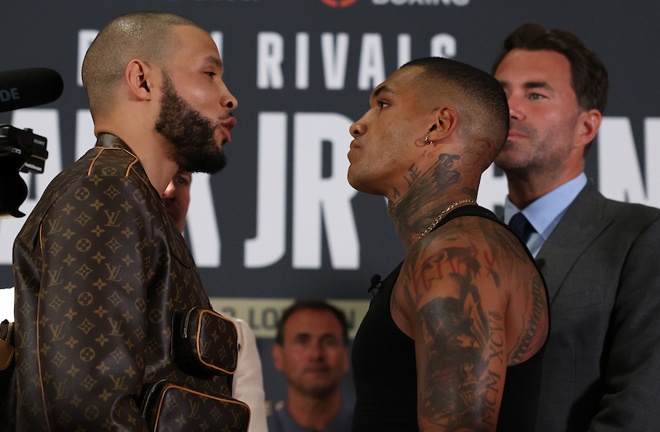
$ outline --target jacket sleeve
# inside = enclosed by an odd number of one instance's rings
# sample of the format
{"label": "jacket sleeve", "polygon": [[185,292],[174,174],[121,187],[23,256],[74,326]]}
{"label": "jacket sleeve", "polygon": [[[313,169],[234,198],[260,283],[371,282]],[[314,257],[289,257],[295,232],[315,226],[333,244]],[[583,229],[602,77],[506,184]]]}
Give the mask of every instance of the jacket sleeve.
{"label": "jacket sleeve", "polygon": [[660,327],[658,319],[660,315],[660,218],[656,218],[637,238],[630,249],[621,272],[617,297],[610,321],[608,339],[602,366],[605,379],[605,391],[601,401],[598,413],[591,422],[589,430],[595,432],[607,431],[656,430],[660,420],[660,410],[658,410],[658,389],[660,389]]}
{"label": "jacket sleeve", "polygon": [[39,245],[42,261],[40,292],[37,311],[37,356],[40,370],[37,378],[43,388],[43,396],[49,424],[52,430],[118,430],[135,431],[146,430],[137,402],[144,380],[148,351],[153,341],[149,340],[148,320],[159,319],[157,311],[149,309],[148,291],[153,288],[153,277],[157,270],[158,259],[166,252],[154,238],[155,215],[149,211],[149,199],[135,182],[128,178],[98,177],[92,176],[70,188],[45,214],[39,234]]}

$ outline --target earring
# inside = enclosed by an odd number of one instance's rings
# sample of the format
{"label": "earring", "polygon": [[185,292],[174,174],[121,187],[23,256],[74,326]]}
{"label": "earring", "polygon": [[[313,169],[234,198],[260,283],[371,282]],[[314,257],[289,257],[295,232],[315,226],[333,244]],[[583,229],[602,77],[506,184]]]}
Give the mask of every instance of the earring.
{"label": "earring", "polygon": [[433,143],[433,141],[430,141],[430,138],[428,134],[424,139],[425,146],[426,145],[428,145]]}

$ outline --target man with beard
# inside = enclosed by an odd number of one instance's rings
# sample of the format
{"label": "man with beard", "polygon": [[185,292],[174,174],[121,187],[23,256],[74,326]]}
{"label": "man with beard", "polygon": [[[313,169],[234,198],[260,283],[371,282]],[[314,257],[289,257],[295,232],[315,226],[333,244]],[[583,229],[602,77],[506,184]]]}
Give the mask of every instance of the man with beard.
{"label": "man with beard", "polygon": [[342,403],[340,385],[349,368],[347,343],[348,339],[347,323],[344,312],[321,300],[299,300],[284,311],[278,324],[276,337],[272,352],[275,367],[283,373],[287,382],[287,402],[282,406],[276,406],[268,420],[268,432],[350,432],[353,412],[353,408]]}
{"label": "man with beard", "polygon": [[[196,430],[195,420],[212,421],[209,403],[231,395],[228,377],[212,365],[213,378],[198,373],[197,364],[184,366],[173,343],[173,318],[190,310],[211,308],[188,247],[161,202],[161,196],[177,170],[216,172],[225,164],[223,145],[230,141],[230,131],[236,123],[232,113],[238,103],[223,82],[223,65],[216,46],[209,34],[192,21],[175,15],[155,12],[137,12],[115,18],[99,33],[86,55],[81,70],[97,137],[96,146],[52,181],[15,240],[13,266],[16,291],[16,364],[17,397],[15,422],[17,430],[120,430],[143,431],[154,429],[147,415],[159,401],[152,390],[155,383],[177,389],[167,395],[189,394],[189,402],[164,406],[159,413],[165,418],[168,406],[177,411],[177,422],[167,425],[176,430]],[[224,350],[235,359],[235,337],[230,333],[211,348],[215,353]],[[246,423],[247,409],[225,414],[238,414]],[[206,401],[200,411],[190,412],[200,400]],[[244,406],[233,402],[228,407]]]}

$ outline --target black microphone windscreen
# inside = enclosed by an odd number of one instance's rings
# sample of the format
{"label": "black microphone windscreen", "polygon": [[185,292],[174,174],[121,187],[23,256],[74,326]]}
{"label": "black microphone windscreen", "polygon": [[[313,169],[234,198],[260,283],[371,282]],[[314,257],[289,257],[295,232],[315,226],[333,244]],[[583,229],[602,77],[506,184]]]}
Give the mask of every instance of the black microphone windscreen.
{"label": "black microphone windscreen", "polygon": [[544,266],[545,266],[546,262],[544,258],[540,258],[536,260],[537,264],[539,268],[539,269],[543,270]]}
{"label": "black microphone windscreen", "polygon": [[378,274],[374,274],[371,278],[370,282],[370,286],[368,290],[368,292],[372,292],[373,290],[377,290],[380,288],[381,284],[381,276]]}
{"label": "black microphone windscreen", "polygon": [[18,109],[36,106],[52,102],[58,99],[63,91],[63,80],[60,74],[54,70],[46,68],[27,68],[0,72],[0,112],[10,111]]}

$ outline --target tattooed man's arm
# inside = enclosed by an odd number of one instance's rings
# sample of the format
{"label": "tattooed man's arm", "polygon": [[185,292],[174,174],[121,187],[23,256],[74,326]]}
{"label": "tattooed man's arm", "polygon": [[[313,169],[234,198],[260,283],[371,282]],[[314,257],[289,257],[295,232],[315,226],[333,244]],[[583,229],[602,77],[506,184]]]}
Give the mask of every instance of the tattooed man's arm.
{"label": "tattooed man's arm", "polygon": [[[521,353],[529,348],[529,339],[524,337],[530,326],[518,324],[533,321],[522,313],[516,326],[506,319],[509,307],[517,311],[521,302],[530,303],[525,309],[533,312],[530,278],[523,284],[516,280],[531,276],[529,259],[523,254],[501,256],[501,251],[493,252],[493,245],[484,240],[484,235],[473,235],[471,224],[457,220],[446,224],[452,227],[412,248],[402,269],[393,298],[395,308],[399,308],[408,319],[416,347],[418,395],[418,415],[420,431],[495,431],[503,392],[507,365],[520,361]],[[529,292],[519,293],[517,285],[528,287]],[[511,292],[516,292],[515,301],[510,302]],[[526,341],[525,347],[515,346]]]}

